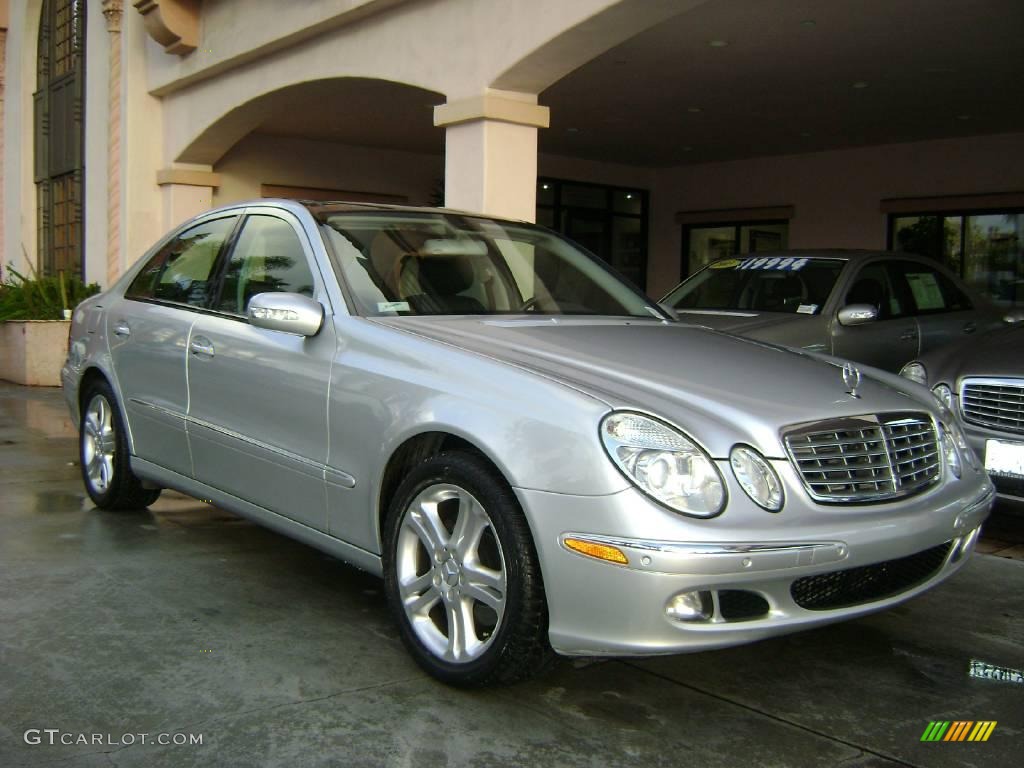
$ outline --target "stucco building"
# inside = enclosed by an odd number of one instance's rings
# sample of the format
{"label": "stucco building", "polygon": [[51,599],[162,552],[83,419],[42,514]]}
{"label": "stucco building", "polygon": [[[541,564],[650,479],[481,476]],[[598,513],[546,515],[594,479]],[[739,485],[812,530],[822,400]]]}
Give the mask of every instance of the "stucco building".
{"label": "stucco building", "polygon": [[558,228],[601,255],[656,296],[714,256],[780,247],[902,247],[938,257],[1005,304],[1024,305],[1024,103],[1022,99],[1024,6],[1016,0],[849,0],[44,0],[0,1],[2,60],[2,218],[0,264],[79,273],[107,285],[168,229],[210,206],[263,195],[439,204],[533,220]]}

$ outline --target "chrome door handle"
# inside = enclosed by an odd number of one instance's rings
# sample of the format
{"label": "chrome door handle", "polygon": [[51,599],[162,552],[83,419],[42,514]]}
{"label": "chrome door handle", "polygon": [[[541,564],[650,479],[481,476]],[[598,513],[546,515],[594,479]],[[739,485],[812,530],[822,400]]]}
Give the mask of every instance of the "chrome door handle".
{"label": "chrome door handle", "polygon": [[899,338],[904,341],[909,341],[913,340],[917,338],[918,334],[916,330],[905,330]]}
{"label": "chrome door handle", "polygon": [[977,329],[977,325],[973,322],[969,322],[964,325],[962,329],[963,333],[968,334],[973,334]]}
{"label": "chrome door handle", "polygon": [[113,331],[116,336],[121,337],[126,337],[130,336],[131,331],[129,326],[123,321],[119,321],[114,327]]}
{"label": "chrome door handle", "polygon": [[203,337],[197,337],[190,342],[190,349],[192,353],[209,357],[214,357],[214,346],[209,340]]}

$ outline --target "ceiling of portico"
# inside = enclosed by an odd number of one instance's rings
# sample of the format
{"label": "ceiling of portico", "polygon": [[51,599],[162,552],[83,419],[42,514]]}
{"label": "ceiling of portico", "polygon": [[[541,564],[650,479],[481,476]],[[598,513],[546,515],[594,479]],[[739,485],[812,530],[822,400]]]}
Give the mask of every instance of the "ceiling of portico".
{"label": "ceiling of portico", "polygon": [[[1024,2],[1017,0],[711,0],[642,33],[585,64],[540,94],[540,103],[551,107],[551,128],[539,132],[541,152],[653,166],[661,166],[959,136],[1024,130],[1024,102],[1019,93],[1024,77]],[[440,94],[383,81],[351,79],[305,83],[268,96],[258,132],[429,153],[443,152],[443,130],[432,126],[432,107],[444,100]]]}

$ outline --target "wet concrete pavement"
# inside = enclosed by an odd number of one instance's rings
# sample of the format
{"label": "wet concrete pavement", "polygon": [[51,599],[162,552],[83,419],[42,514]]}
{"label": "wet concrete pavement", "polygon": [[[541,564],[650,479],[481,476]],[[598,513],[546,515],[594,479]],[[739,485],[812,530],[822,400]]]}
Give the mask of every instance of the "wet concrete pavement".
{"label": "wet concrete pavement", "polygon": [[[511,688],[473,692],[454,691],[423,675],[405,654],[385,608],[380,582],[320,553],[193,499],[167,493],[148,512],[99,512],[85,499],[76,464],[76,442],[58,392],[0,384],[0,766],[140,766],[232,765],[315,766],[737,766],[1019,766],[1024,725],[1024,561],[980,554],[952,581],[896,609],[852,622],[730,650],[641,661],[562,662],[544,678]],[[921,734],[931,720],[993,720],[999,723],[986,743],[921,743]],[[140,734],[202,735],[202,745],[144,745]],[[1003,545],[1020,534],[1015,519],[999,515]]]}

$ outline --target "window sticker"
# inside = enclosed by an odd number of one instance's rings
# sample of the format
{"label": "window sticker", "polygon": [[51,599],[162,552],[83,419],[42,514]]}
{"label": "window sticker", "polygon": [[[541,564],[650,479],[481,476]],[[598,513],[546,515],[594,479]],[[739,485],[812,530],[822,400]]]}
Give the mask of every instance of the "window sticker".
{"label": "window sticker", "polygon": [[710,264],[710,269],[726,269],[738,267],[740,264],[740,259],[724,259]]}
{"label": "window sticker", "polygon": [[406,312],[410,311],[410,306],[408,302],[404,301],[389,301],[385,302],[377,302],[377,312]]}
{"label": "window sticker", "polygon": [[811,260],[805,257],[753,257],[742,260],[735,268],[742,270],[765,270],[788,271],[798,271],[806,266]]}
{"label": "window sticker", "polygon": [[943,297],[935,274],[930,272],[922,273],[907,273],[906,278],[909,284],[916,304],[919,311],[943,309],[944,305]]}
{"label": "window sticker", "polygon": [[812,315],[816,313],[818,309],[818,304],[800,304],[797,308],[796,312],[802,314],[807,314]]}

